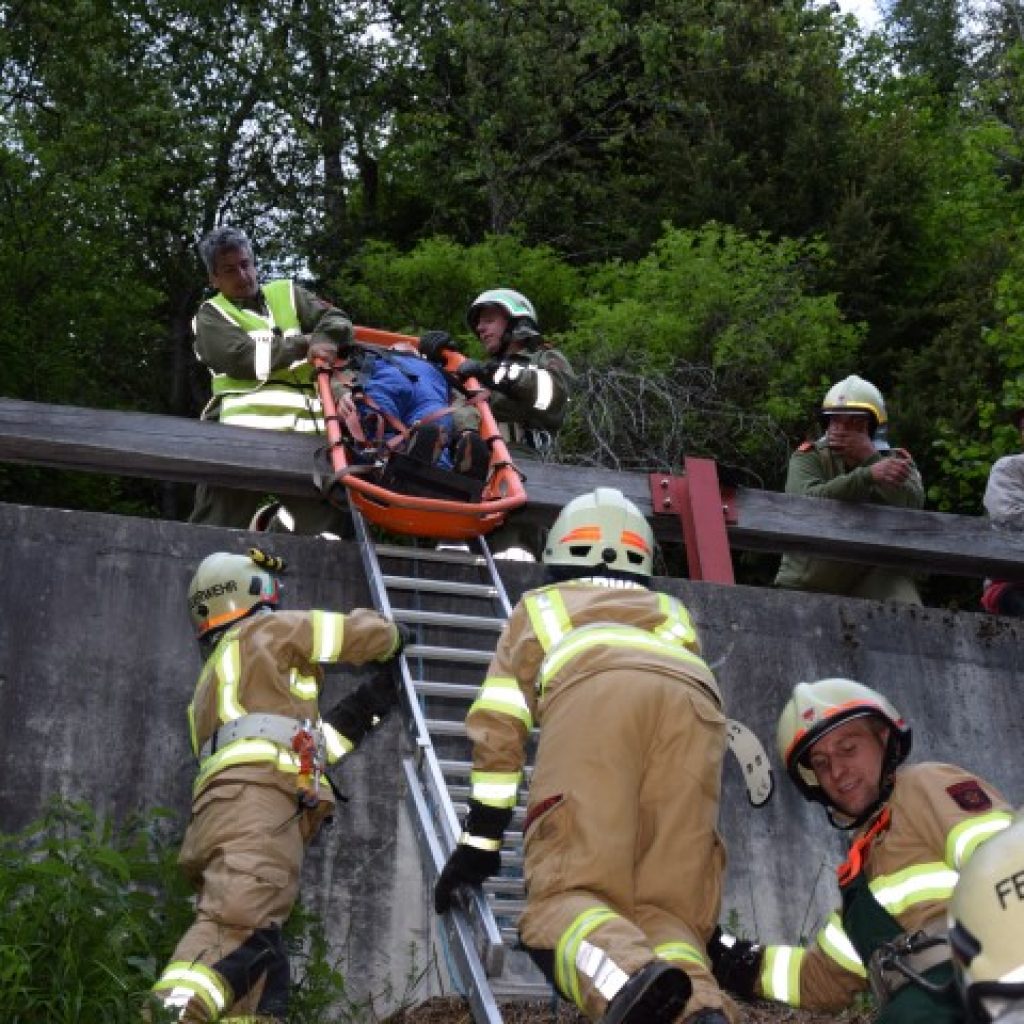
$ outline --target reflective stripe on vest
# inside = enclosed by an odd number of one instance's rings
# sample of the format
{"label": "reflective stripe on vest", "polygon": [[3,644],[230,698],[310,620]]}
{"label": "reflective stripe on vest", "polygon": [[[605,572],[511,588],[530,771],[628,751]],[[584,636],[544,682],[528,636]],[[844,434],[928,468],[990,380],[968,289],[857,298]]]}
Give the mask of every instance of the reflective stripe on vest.
{"label": "reflective stripe on vest", "polygon": [[1008,826],[1011,821],[1011,815],[1005,811],[993,811],[985,814],[970,817],[960,822],[950,830],[946,842],[946,863],[957,869],[962,869],[979,845]]}
{"label": "reflective stripe on vest", "polygon": [[312,612],[313,639],[312,660],[321,663],[332,663],[340,660],[345,638],[345,617],[342,613],[316,611]]}
{"label": "reflective stripe on vest", "polygon": [[959,874],[941,861],[912,866],[889,875],[880,875],[870,881],[869,888],[881,907],[896,918],[918,903],[943,900],[949,901]]}
{"label": "reflective stripe on vest", "polygon": [[604,646],[639,652],[646,652],[657,656],[669,658],[711,674],[702,658],[681,647],[667,642],[641,628],[605,623],[594,623],[576,628],[547,655],[542,663],[538,681],[538,692],[542,695],[551,679],[556,675],[573,659],[597,646]]}
{"label": "reflective stripe on vest", "polygon": [[834,912],[829,915],[826,925],[819,931],[817,938],[818,943],[823,952],[844,969],[862,978],[867,978],[867,972],[857,951],[842,925],[841,919],[838,913]]}
{"label": "reflective stripe on vest", "polygon": [[[301,766],[297,752],[267,739],[243,737],[225,745],[201,761],[200,769],[193,786],[193,794],[197,795],[214,776],[225,769],[245,764],[272,763],[280,772],[297,775]],[[217,687],[216,702],[218,723],[227,723],[242,718],[248,711],[240,702],[241,664],[237,631],[228,631],[221,640],[211,657],[213,663],[211,684]],[[336,613],[314,613],[314,642],[318,654],[329,654],[340,647],[342,632],[336,620],[343,617]],[[332,727],[317,720],[316,725],[322,732],[328,763],[334,763],[353,749],[353,744]],[[317,679],[292,669],[289,678],[289,689],[292,695],[306,702],[315,702],[319,688]],[[195,706],[193,701],[188,710],[191,739],[195,756],[200,757],[200,746],[195,723]],[[318,615],[320,644],[316,643],[318,635]]]}
{"label": "reflective stripe on vest", "polygon": [[672,962],[683,962],[707,967],[707,960],[701,950],[691,944],[681,941],[672,941],[659,944],[654,947],[654,952],[658,958]]}
{"label": "reflective stripe on vest", "polygon": [[555,395],[555,387],[553,375],[547,370],[513,361],[500,364],[494,373],[493,379],[496,386],[506,379],[513,384],[526,375],[533,375],[535,384],[535,397],[531,406],[538,411],[545,411],[550,408]]}
{"label": "reflective stripe on vest", "polygon": [[788,946],[769,946],[765,948],[760,980],[762,992],[766,998],[774,999],[795,1007],[800,1007],[800,987],[799,983],[801,966],[806,953],[803,948]]}
{"label": "reflective stripe on vest", "polygon": [[542,696],[550,679],[564,668],[570,660],[596,646],[608,646],[634,650],[643,650],[697,667],[711,675],[704,660],[681,645],[690,635],[695,641],[696,635],[681,605],[668,595],[659,595],[659,601],[667,617],[651,632],[638,627],[609,623],[592,623],[577,627],[573,626],[561,594],[553,588],[530,595],[526,600],[526,609],[535,633],[545,654],[537,681],[537,693]]}
{"label": "reflective stripe on vest", "polygon": [[471,790],[472,798],[485,805],[497,808],[515,808],[519,781],[521,776],[520,772],[492,772],[472,770],[471,775]]}
{"label": "reflective stripe on vest", "polygon": [[260,429],[291,430],[309,433],[321,431],[323,426],[319,401],[314,395],[314,368],[305,360],[298,360],[285,370],[271,371],[273,333],[276,328],[285,338],[301,334],[295,303],[293,282],[279,279],[261,287],[270,314],[266,316],[236,306],[221,293],[209,300],[210,305],[226,319],[247,332],[255,345],[253,379],[236,378],[211,369],[213,395],[222,399],[218,417],[220,422]]}
{"label": "reflective stripe on vest", "polygon": [[172,961],[165,969],[151,990],[158,995],[164,1007],[183,1011],[194,998],[201,1003],[209,1020],[219,1020],[233,995],[226,980],[210,968],[197,961]]}
{"label": "reflective stripe on vest", "polygon": [[470,715],[479,711],[490,711],[511,716],[521,722],[527,731],[533,729],[533,721],[529,706],[515,678],[493,676],[485,679],[468,713]]}
{"label": "reflective stripe on vest", "polygon": [[580,913],[559,939],[555,951],[554,973],[558,989],[569,996],[578,1008],[583,1009],[583,1003],[578,972],[587,976],[604,998],[610,1001],[628,980],[628,975],[600,949],[586,941],[586,936],[605,923],[621,916],[604,907],[596,907]]}

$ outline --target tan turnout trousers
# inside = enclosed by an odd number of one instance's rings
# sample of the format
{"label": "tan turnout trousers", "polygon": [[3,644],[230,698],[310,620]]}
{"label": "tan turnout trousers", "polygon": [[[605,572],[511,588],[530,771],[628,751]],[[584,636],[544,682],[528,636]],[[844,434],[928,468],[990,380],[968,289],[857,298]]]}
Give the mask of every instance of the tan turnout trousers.
{"label": "tan turnout trousers", "polygon": [[714,1006],[733,1017],[736,1009],[721,993],[707,966],[704,946],[718,920],[726,851],[716,829],[725,741],[725,716],[701,685],[681,673],[605,670],[555,694],[546,708],[530,790],[525,845],[525,877],[529,899],[519,927],[523,942],[533,949],[554,951],[554,974],[560,989],[595,1020],[604,1013],[608,1001],[601,991],[601,980],[616,968],[630,975],[657,957],[672,961],[690,976],[695,990],[683,1014]]}

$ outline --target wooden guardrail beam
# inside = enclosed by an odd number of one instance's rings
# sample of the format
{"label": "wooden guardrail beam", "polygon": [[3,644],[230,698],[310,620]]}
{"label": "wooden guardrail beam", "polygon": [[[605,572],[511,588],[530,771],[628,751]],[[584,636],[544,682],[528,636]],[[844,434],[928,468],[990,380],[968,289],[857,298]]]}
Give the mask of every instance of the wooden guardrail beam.
{"label": "wooden guardrail beam", "polygon": [[[64,469],[190,483],[204,482],[288,495],[314,493],[313,470],[321,438],[234,427],[165,415],[101,410],[0,399],[0,461]],[[726,527],[733,549],[766,552],[788,551],[922,572],[974,577],[1024,577],[1024,533],[996,530],[983,518],[807,498],[737,487],[735,494],[736,521]],[[654,507],[648,475],[599,468],[525,462],[529,500],[522,517],[548,523],[570,497],[598,486],[618,487],[649,517],[660,540],[681,540],[678,516]]]}

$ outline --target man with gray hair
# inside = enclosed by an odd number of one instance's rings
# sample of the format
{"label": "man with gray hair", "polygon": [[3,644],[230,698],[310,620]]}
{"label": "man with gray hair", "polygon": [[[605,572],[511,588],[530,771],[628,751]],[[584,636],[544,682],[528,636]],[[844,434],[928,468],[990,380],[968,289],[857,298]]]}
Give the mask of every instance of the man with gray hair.
{"label": "man with gray hair", "polygon": [[[208,233],[199,244],[199,251],[216,294],[202,304],[194,320],[195,353],[212,375],[212,396],[201,417],[226,424],[270,430],[323,433],[322,414],[315,384],[314,359],[336,359],[339,347],[352,341],[352,324],[345,313],[286,278],[259,285],[252,247],[246,235],[235,227],[221,226]],[[345,527],[343,514],[312,493],[309,498],[288,496],[286,512],[266,494],[198,484],[190,523],[242,528],[266,528],[270,519],[303,533],[337,532]]]}

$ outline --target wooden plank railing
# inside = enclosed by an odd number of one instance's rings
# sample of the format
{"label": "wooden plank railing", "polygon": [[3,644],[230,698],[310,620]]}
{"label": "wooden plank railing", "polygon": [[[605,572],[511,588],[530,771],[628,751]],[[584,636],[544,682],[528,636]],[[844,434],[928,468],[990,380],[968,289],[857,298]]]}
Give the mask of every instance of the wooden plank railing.
{"label": "wooden plank railing", "polygon": [[[172,416],[82,408],[0,399],[0,461],[99,473],[195,483],[202,482],[286,494],[309,494],[314,490],[313,471],[323,441],[319,438],[225,426]],[[973,577],[1024,577],[1024,533],[993,529],[985,518],[806,498],[738,487],[734,495],[735,521],[727,526],[729,544],[736,550],[799,553],[893,567],[911,571]],[[562,505],[574,495],[598,486],[618,487],[650,518],[660,540],[681,539],[680,521],[652,501],[652,480],[646,474],[558,464],[526,463],[528,502],[522,516],[549,523]]]}

